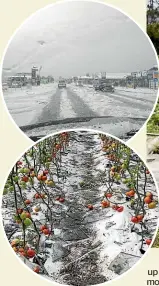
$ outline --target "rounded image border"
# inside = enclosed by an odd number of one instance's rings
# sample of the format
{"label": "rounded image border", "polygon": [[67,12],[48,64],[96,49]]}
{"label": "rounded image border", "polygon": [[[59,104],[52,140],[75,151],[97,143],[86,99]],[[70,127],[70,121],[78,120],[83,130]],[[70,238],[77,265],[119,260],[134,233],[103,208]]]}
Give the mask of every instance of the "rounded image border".
{"label": "rounded image border", "polygon": [[[2,87],[2,74],[4,58],[8,48],[14,37],[23,26],[23,25],[27,24],[28,21],[33,18],[35,14],[46,9],[55,5],[59,5],[63,3],[70,2],[90,2],[102,4],[109,7],[113,8],[117,10],[130,19],[133,23],[137,25],[138,27],[144,34],[147,38],[153,50],[156,57],[158,68],[159,71],[159,60],[154,46],[151,40],[148,35],[140,25],[134,19],[120,8],[116,7],[115,5],[109,4],[104,1],[105,2],[98,0],[54,0],[54,3],[50,4],[47,5],[39,9],[24,20],[21,24],[14,32],[8,41],[7,45],[6,46],[2,55],[2,58],[0,66],[0,89],[2,96],[2,100],[6,111],[9,116],[10,120],[13,122],[14,126],[18,129],[20,133],[31,141],[32,141],[26,133],[22,131],[18,125],[13,118],[9,111],[6,103],[4,97]],[[158,88],[156,98],[153,108],[149,116],[142,126],[140,128],[137,133],[125,142],[127,142],[136,137],[136,136],[140,131],[141,129],[145,127],[147,123],[153,114],[159,97],[159,86]]]}
{"label": "rounded image border", "polygon": [[[35,142],[30,146],[25,149],[18,157],[15,162],[16,163],[24,154],[26,152],[32,147],[35,145],[48,138],[59,134],[63,132],[75,132],[82,131],[91,132],[99,134],[103,134],[107,136],[109,136],[123,144],[127,146],[131,150],[141,159],[147,168],[147,164],[146,162],[145,164],[145,160],[141,158],[137,151],[136,153],[135,148],[129,147],[128,143],[108,133],[107,133],[93,129],[77,128],[75,129],[64,129],[60,131],[52,133],[46,136]],[[3,227],[2,207],[2,202],[3,194],[4,193],[0,194],[0,223],[2,227],[2,231],[5,239],[6,240],[9,247],[19,262],[34,275],[36,275],[37,278],[42,279],[50,283],[54,283],[54,285],[61,286],[69,286],[71,285],[64,284],[60,284],[47,278],[40,276],[39,276],[35,273],[26,265],[24,263],[16,254],[11,247]],[[138,264],[142,262],[142,261],[148,254],[154,241],[155,240],[159,225],[159,219],[158,222],[156,226],[156,230],[153,236],[152,242],[151,243],[148,249],[145,253],[139,260],[139,261],[128,270],[115,279],[103,283],[92,285],[90,286],[100,286],[109,285],[114,282],[120,279],[126,275],[135,268]],[[158,185],[154,176],[150,169],[150,168],[147,169],[149,169],[155,185],[158,196],[159,198],[159,190]],[[4,184],[2,189],[3,189],[7,180],[8,176],[12,169],[14,165],[10,168],[10,170],[6,177],[5,176]]]}

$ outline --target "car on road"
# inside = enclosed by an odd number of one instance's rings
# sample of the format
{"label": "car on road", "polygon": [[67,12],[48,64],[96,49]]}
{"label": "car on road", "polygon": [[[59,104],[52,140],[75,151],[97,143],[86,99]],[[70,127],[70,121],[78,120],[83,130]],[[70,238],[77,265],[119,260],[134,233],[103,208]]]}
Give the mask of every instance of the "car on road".
{"label": "car on road", "polygon": [[106,78],[102,78],[102,79],[95,80],[94,85],[93,86],[96,91],[103,91],[103,89],[107,82],[106,83]]}
{"label": "car on road", "polygon": [[100,84],[99,83],[95,83],[93,86],[96,91],[100,90]]}
{"label": "car on road", "polygon": [[77,81],[76,85],[82,87],[83,85],[84,84],[80,81]]}
{"label": "car on road", "polygon": [[66,88],[66,81],[64,80],[59,80],[58,84],[58,88]]}
{"label": "car on road", "polygon": [[104,91],[109,92],[114,92],[114,86],[111,84],[105,84],[104,89]]}
{"label": "car on road", "polygon": [[114,92],[114,86],[111,84],[104,82],[98,82],[100,83],[95,83],[94,85],[94,89],[97,91],[110,92]]}

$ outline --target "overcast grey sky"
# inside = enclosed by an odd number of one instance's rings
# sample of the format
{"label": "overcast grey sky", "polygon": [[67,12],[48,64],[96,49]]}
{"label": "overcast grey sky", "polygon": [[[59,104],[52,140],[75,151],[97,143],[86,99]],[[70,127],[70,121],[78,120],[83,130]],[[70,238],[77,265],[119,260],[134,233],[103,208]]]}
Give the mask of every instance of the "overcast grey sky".
{"label": "overcast grey sky", "polygon": [[51,74],[54,76],[64,76],[81,75],[87,72],[93,73],[103,71],[110,72],[124,72],[139,71],[148,69],[157,64],[155,54],[146,36],[135,23],[122,13],[115,9],[103,4],[92,2],[80,1],[66,2],[53,5],[38,12],[21,27],[16,34],[8,47],[3,64],[4,69],[11,69],[11,73],[22,72],[29,72],[32,65],[42,66],[41,74],[46,75]]}

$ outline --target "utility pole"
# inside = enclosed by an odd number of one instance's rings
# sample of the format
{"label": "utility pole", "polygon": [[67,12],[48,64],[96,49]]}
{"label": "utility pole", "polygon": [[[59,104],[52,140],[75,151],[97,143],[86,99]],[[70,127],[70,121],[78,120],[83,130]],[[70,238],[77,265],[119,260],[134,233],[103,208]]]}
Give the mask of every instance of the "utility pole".
{"label": "utility pole", "polygon": [[39,71],[39,78],[40,76],[40,72],[42,68],[42,66],[40,66]]}

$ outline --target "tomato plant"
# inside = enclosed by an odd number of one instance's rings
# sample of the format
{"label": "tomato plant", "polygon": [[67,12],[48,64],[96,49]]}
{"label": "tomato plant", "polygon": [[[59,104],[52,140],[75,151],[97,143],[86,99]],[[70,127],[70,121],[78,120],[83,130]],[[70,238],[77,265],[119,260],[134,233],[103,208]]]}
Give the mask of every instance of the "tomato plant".
{"label": "tomato plant", "polygon": [[[131,232],[135,232],[140,238],[140,250],[142,251],[151,244],[153,236],[151,227],[154,223],[154,219],[150,215],[158,206],[157,192],[149,187],[154,183],[150,172],[140,158],[134,154],[129,147],[113,138],[102,134],[98,134],[98,140],[100,143],[100,148],[94,153],[99,153],[104,163],[104,169],[102,176],[104,187],[102,187],[102,196],[97,188],[97,196],[99,203],[95,202],[93,197],[89,196],[88,200],[78,196],[78,191],[88,189],[87,180],[78,182],[78,187],[74,188],[74,200],[69,196],[65,190],[65,184],[70,171],[75,177],[78,170],[74,171],[75,162],[71,154],[71,149],[73,145],[75,149],[78,142],[75,136],[76,132],[64,132],[43,140],[38,143],[28,150],[18,161],[11,170],[4,188],[3,204],[3,208],[9,210],[9,216],[12,217],[14,228],[11,232],[6,233],[11,246],[18,256],[22,257],[24,261],[29,261],[34,272],[42,274],[49,275],[44,265],[49,253],[47,253],[45,245],[51,241],[56,241],[56,226],[63,223],[64,219],[68,216],[79,229],[83,220],[75,217],[74,213],[80,208],[80,213],[84,212],[90,216],[99,213],[106,216],[107,212],[111,211],[111,216],[117,216],[121,218],[126,215],[128,219]],[[70,158],[72,166],[67,169],[67,159]],[[89,176],[90,176],[89,164],[87,162]],[[75,152],[78,157],[78,146]],[[14,233],[19,233],[16,237]],[[65,238],[60,237],[61,241]],[[90,152],[89,159],[92,156]],[[70,227],[70,221],[67,226]],[[83,164],[83,168],[87,168]],[[92,183],[91,188],[94,188]],[[85,140],[87,139],[87,134]]]}

